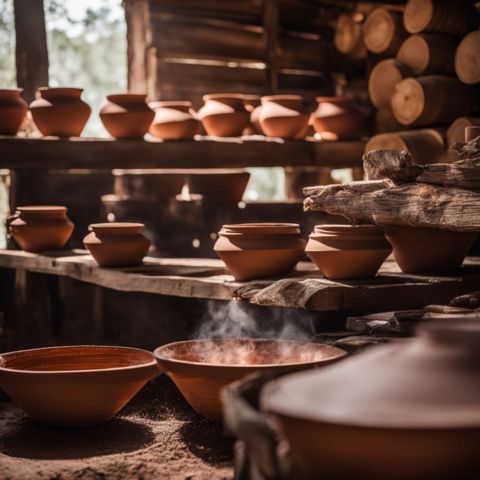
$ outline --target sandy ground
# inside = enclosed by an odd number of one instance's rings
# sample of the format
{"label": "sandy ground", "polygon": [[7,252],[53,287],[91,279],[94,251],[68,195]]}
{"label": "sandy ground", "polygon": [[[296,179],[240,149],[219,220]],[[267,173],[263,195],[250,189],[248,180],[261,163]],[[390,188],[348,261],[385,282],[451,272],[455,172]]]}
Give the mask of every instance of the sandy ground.
{"label": "sandy ground", "polygon": [[9,402],[0,402],[0,479],[39,479],[73,480],[100,479],[123,479],[210,480],[231,479],[233,475],[232,462],[232,442],[223,435],[222,427],[208,422],[191,410],[170,381],[162,376],[149,385],[115,418],[103,426],[89,429],[49,429],[37,426],[17,407]]}

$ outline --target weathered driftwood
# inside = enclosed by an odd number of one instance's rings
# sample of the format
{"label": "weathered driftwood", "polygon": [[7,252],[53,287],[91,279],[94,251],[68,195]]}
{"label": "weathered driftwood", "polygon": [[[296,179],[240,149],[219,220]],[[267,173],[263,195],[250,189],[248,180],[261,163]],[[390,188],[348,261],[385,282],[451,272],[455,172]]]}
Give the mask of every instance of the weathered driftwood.
{"label": "weathered driftwood", "polygon": [[348,219],[352,224],[371,223],[386,226],[404,226],[438,228],[460,231],[480,231],[480,191],[452,188],[423,183],[409,183],[398,186],[394,186],[390,179],[361,182],[355,182],[350,184],[309,187],[303,190],[307,197],[304,202],[304,211],[311,211],[319,210],[332,214],[341,215]]}

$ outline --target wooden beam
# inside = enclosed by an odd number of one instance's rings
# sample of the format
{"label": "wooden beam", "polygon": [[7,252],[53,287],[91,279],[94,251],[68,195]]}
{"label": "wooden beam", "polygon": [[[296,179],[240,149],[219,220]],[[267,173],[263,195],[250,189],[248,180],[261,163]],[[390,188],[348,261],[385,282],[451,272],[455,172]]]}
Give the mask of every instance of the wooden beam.
{"label": "wooden beam", "polygon": [[266,70],[267,78],[267,83],[270,93],[275,93],[278,87],[277,68],[277,61],[279,54],[278,50],[279,36],[279,4],[278,0],[263,0],[263,12],[262,19],[264,31],[265,53],[265,62],[267,66]]}
{"label": "wooden beam", "polygon": [[24,89],[23,98],[29,102],[34,99],[37,88],[48,85],[48,55],[46,38],[45,19],[43,5],[43,0],[14,0],[13,4],[14,8],[16,40],[16,57],[17,85]]}

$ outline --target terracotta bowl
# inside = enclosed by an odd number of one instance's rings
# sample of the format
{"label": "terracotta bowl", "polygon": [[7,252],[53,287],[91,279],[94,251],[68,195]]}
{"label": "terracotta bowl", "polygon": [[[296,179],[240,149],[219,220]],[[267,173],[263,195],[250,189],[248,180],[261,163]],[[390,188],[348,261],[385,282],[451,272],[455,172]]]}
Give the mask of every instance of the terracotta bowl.
{"label": "terracotta bowl", "polygon": [[221,388],[255,371],[281,371],[285,373],[302,370],[330,363],[346,355],[345,351],[335,347],[316,343],[274,340],[237,338],[227,339],[203,339],[172,343],[157,348],[154,353],[161,370],[171,378],[194,410],[210,420],[222,421],[222,405],[220,396]]}
{"label": "terracotta bowl", "polygon": [[151,352],[133,348],[102,346],[69,346],[44,348],[7,353],[0,356],[0,387],[36,422],[45,426],[60,427],[81,427],[97,425],[106,422],[128,403],[147,382],[158,374],[158,368]]}

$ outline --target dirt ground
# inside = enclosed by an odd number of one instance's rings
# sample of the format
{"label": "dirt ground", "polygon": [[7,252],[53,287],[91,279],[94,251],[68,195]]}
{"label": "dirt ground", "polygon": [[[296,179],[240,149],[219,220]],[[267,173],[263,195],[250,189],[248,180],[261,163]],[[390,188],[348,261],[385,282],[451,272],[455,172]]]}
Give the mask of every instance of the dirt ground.
{"label": "dirt ground", "polygon": [[232,457],[232,441],[224,436],[222,427],[208,422],[191,410],[170,381],[162,376],[148,386],[115,418],[105,425],[89,429],[49,429],[37,426],[17,407],[9,402],[0,402],[0,478],[16,480],[46,479],[65,480],[116,479],[216,480],[233,478]]}

